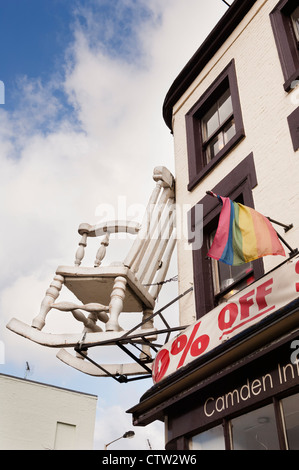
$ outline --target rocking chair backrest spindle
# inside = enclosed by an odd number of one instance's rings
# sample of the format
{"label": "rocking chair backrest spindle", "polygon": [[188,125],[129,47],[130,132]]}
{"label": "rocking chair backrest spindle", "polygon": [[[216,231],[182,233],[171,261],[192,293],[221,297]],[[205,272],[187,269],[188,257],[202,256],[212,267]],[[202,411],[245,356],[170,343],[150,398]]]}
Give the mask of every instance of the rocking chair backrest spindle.
{"label": "rocking chair backrest spindle", "polygon": [[131,269],[135,274],[138,280],[146,287],[153,298],[157,298],[159,292],[167,271],[176,240],[175,223],[174,186],[174,179],[170,172],[164,167],[155,167],[153,177],[156,182],[156,185],[150,198],[140,230],[134,243],[123,264]]}

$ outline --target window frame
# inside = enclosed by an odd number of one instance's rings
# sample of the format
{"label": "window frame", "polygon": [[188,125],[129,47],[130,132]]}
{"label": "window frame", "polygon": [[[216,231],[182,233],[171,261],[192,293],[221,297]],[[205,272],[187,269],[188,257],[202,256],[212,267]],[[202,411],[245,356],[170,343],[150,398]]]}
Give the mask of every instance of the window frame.
{"label": "window frame", "polygon": [[[187,140],[188,165],[189,171],[189,179],[188,190],[191,191],[245,136],[239,93],[236,74],[235,63],[234,58],[225,68],[217,78],[195,104],[191,108],[185,116]],[[204,145],[201,122],[204,116],[213,105],[227,89],[229,89],[232,102],[233,112],[233,118],[235,122],[235,135],[232,137],[209,163],[205,163]]]}
{"label": "window frame", "polygon": [[[218,295],[214,293],[213,282],[212,261],[206,257],[209,247],[208,239],[211,229],[216,226],[221,207],[217,200],[207,195],[197,203],[203,205],[203,241],[201,249],[192,249],[194,290],[196,310],[196,318],[198,319],[214,308],[217,304],[217,299]],[[252,190],[257,184],[257,180],[252,152],[222,180],[211,191],[226,197],[230,197],[233,200],[243,195],[244,205],[254,208],[254,204]],[[252,262],[252,270],[238,281],[238,283],[251,276],[256,280],[264,274],[264,267],[263,260],[260,258]],[[195,220],[195,205],[189,213],[190,221],[190,235],[189,240],[192,241],[192,237],[196,230],[196,223],[201,222]],[[234,284],[231,284],[227,290],[233,289]]]}
{"label": "window frame", "polygon": [[299,78],[299,52],[293,24],[292,23],[291,15],[297,5],[298,0],[280,0],[270,14],[270,18],[278,53],[285,82],[284,83],[284,89],[288,92],[293,88],[292,83]]}
{"label": "window frame", "polygon": [[299,105],[287,118],[290,134],[293,147],[294,151],[296,152],[299,148],[299,124],[298,126],[299,118]]}

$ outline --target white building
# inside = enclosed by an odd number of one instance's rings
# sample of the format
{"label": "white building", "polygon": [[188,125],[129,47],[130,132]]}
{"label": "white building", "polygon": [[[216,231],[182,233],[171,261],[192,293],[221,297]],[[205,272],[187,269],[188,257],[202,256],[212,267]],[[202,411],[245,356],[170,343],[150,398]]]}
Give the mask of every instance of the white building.
{"label": "white building", "polygon": [[[164,104],[164,116],[174,135],[174,151],[176,171],[176,203],[194,208],[198,204],[202,204],[204,215],[204,247],[196,253],[185,249],[185,240],[178,240],[178,259],[180,275],[180,288],[183,293],[195,279],[195,297],[181,300],[181,324],[188,324],[208,311],[216,304],[209,291],[212,281],[212,267],[205,257],[209,243],[209,237],[217,227],[217,202],[205,195],[208,189],[253,207],[263,214],[283,223],[295,225],[286,235],[278,226],[274,226],[292,247],[298,248],[299,222],[298,204],[299,166],[298,154],[299,92],[295,87],[299,82],[299,52],[287,43],[287,25],[285,21],[291,11],[297,19],[296,32],[298,36],[298,4],[293,1],[260,0],[252,2],[234,2],[221,22],[225,25],[211,44],[213,32],[189,62],[170,88]],[[222,121],[209,131],[211,135],[204,137],[200,130],[203,119],[210,119],[221,101],[227,103],[227,109],[222,105],[223,114]],[[258,271],[255,278],[266,272],[282,261],[280,257],[266,257],[251,268]],[[214,287],[216,296],[221,289],[219,285]],[[289,70],[285,71],[287,59],[290,63]],[[235,21],[239,24],[232,29]]]}
{"label": "white building", "polygon": [[0,373],[0,450],[93,450],[93,443],[97,398],[96,396],[6,375]]}

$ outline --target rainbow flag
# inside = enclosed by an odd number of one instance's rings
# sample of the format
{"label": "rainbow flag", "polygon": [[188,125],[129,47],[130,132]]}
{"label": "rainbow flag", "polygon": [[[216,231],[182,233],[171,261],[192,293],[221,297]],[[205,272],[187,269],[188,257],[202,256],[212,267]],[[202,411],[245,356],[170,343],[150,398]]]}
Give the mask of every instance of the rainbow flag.
{"label": "rainbow flag", "polygon": [[218,260],[230,265],[237,266],[267,255],[279,255],[286,256],[284,249],[278,237],[276,232],[267,218],[253,209],[232,201],[229,198],[217,196],[223,206],[220,215],[217,231],[210,249],[207,256]]}

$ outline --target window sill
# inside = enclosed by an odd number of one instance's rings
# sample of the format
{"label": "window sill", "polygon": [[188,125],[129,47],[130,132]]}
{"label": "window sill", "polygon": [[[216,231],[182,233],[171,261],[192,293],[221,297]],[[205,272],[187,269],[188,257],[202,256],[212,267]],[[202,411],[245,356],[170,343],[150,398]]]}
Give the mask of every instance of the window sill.
{"label": "window sill", "polygon": [[291,85],[294,84],[292,83],[298,80],[299,80],[299,66],[295,71],[285,82],[283,86],[285,91],[288,92],[293,91],[291,90],[295,87]]}
{"label": "window sill", "polygon": [[245,133],[243,128],[237,131],[235,135],[223,148],[204,168],[202,168],[200,172],[196,174],[196,176],[190,180],[187,187],[188,191],[192,191],[199,182],[208,175],[221,160],[245,137]]}
{"label": "window sill", "polygon": [[[231,291],[235,291],[234,293],[240,292],[242,290],[247,287],[253,282],[257,280],[258,279],[254,279],[254,272],[253,268],[249,268],[251,269],[246,273],[242,275],[228,286],[220,291],[220,292],[216,293],[214,297],[218,304],[221,299]],[[248,283],[245,287],[243,284],[244,282],[248,282]]]}

